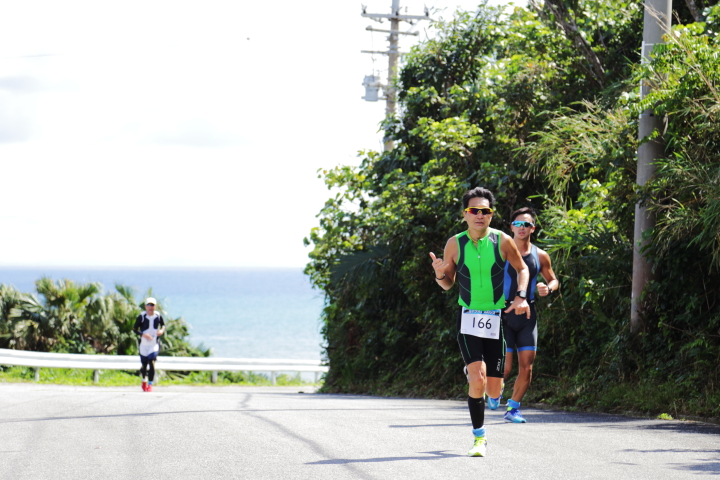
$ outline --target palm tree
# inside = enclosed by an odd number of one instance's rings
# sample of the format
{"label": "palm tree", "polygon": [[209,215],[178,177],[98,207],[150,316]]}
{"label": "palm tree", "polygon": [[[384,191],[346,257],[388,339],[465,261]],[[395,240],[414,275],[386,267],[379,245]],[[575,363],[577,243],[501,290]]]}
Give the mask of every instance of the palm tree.
{"label": "palm tree", "polygon": [[42,303],[33,295],[23,295],[19,303],[11,311],[9,316],[13,325],[16,348],[44,351],[56,350],[85,353],[85,340],[81,326],[87,305],[100,290],[100,285],[96,283],[78,285],[69,280],[61,280],[56,283],[46,276],[36,281],[37,293],[43,297]]}
{"label": "palm tree", "polygon": [[[39,299],[35,295],[22,293],[11,287],[0,284],[0,346],[15,349],[80,353],[137,354],[137,339],[133,329],[135,319],[142,311],[142,300],[137,300],[132,289],[122,285],[115,285],[115,292],[101,295],[102,287],[99,283],[77,284],[69,280],[53,281],[45,276],[36,282]],[[163,354],[173,356],[209,356],[212,351],[201,346],[195,347],[188,342],[189,326],[182,318],[172,319],[158,304],[158,309],[166,320],[166,333],[163,338]],[[146,296],[152,296],[151,289]]]}
{"label": "palm tree", "polygon": [[24,295],[12,286],[0,284],[0,348],[10,348],[13,336],[12,332],[13,330],[10,316],[10,312],[20,303]]}

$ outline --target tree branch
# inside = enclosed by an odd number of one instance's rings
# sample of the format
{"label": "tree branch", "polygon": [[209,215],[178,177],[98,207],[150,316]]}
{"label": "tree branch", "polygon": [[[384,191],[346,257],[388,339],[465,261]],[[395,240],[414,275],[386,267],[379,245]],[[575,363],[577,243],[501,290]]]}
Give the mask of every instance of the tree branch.
{"label": "tree branch", "polygon": [[686,3],[696,23],[697,22],[702,22],[705,20],[703,14],[702,16],[701,8],[699,8],[694,0],[686,0]]}
{"label": "tree branch", "polygon": [[[590,76],[600,87],[604,86],[605,71],[599,58],[585,38],[581,34],[575,21],[565,7],[561,0],[545,0],[544,5],[544,9],[540,7],[535,0],[529,0],[530,5],[534,8],[538,15],[547,22],[552,22],[563,31],[567,39],[573,43],[583,55],[590,65],[590,69],[586,71]],[[554,22],[548,14],[548,10],[554,17]]]}

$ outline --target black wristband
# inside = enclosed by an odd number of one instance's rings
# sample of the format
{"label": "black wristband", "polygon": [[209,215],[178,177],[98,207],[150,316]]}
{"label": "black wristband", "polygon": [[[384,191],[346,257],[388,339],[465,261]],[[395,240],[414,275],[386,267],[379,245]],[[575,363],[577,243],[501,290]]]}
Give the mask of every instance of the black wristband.
{"label": "black wristband", "polygon": [[526,290],[518,290],[516,294],[516,296],[520,297],[521,299],[525,299],[527,298],[527,294]]}
{"label": "black wristband", "polygon": [[436,277],[434,278],[438,281],[444,280],[446,278],[446,274],[444,274],[443,277],[440,278]]}

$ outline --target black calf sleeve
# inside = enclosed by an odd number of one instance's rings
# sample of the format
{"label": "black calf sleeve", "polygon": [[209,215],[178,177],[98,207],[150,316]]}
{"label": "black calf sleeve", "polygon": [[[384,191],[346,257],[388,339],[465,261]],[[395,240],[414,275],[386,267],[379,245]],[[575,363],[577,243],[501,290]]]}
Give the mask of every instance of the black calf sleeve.
{"label": "black calf sleeve", "polygon": [[484,415],[485,401],[484,397],[478,398],[473,398],[468,395],[468,405],[470,413],[472,424],[474,429],[480,428],[484,426]]}
{"label": "black calf sleeve", "polygon": [[150,361],[149,364],[149,369],[148,378],[151,383],[154,379],[155,371],[154,365],[154,361]]}

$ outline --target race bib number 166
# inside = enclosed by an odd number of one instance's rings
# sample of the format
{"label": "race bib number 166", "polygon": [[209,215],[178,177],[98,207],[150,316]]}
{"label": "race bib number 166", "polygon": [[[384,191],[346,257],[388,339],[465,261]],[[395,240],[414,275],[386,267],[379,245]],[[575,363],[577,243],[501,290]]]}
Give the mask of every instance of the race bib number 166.
{"label": "race bib number 166", "polygon": [[491,339],[499,339],[500,331],[500,310],[483,311],[464,308],[462,310],[460,333],[467,334],[479,337]]}

